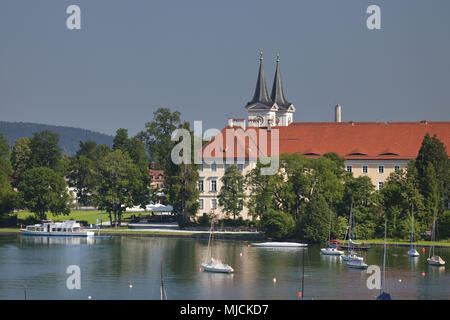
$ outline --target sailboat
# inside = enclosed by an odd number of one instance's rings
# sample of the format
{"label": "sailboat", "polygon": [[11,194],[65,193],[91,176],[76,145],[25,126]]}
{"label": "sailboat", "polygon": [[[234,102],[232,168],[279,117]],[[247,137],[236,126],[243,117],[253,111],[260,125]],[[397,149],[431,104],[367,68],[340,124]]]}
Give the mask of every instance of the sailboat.
{"label": "sailboat", "polygon": [[[210,259],[208,263],[207,260],[208,260],[207,256],[206,256],[205,260],[200,266],[203,271],[219,273],[230,273],[234,272],[233,268],[230,266],[221,262],[218,258],[214,259],[213,251],[214,243],[214,212],[213,215],[211,223],[211,229],[208,243],[208,252],[210,252]],[[210,251],[209,249],[210,247],[211,249]]]}
{"label": "sailboat", "polygon": [[327,248],[323,248],[320,250],[322,254],[327,255],[335,255],[333,256],[339,255],[339,256],[343,254],[344,252],[339,250],[335,242],[333,246],[331,243],[332,243],[331,238],[331,204],[330,206],[330,210],[329,229],[328,246]]}
{"label": "sailboat", "polygon": [[[441,266],[445,265],[445,261],[439,256],[434,254],[434,244],[432,244],[432,246],[430,250],[429,257],[427,260],[429,265],[437,266]],[[435,208],[434,214],[433,223],[431,240],[432,242],[435,241],[435,230],[436,214],[436,210]]]}
{"label": "sailboat", "polygon": [[380,290],[380,294],[377,298],[377,300],[393,300],[392,296],[389,293],[385,292],[384,293],[385,277],[385,273],[386,253],[386,241],[387,227],[387,223],[385,220],[385,239],[384,246],[383,263],[382,276]]}
{"label": "sailboat", "polygon": [[415,248],[414,250],[413,243],[413,223],[414,219],[413,210],[413,204],[411,207],[411,237],[410,241],[411,245],[410,244],[410,249],[408,252],[408,256],[411,257],[418,257],[419,255],[419,254]]}
{"label": "sailboat", "polygon": [[347,266],[349,267],[363,269],[367,268],[368,266],[364,261],[362,257],[357,256],[353,251],[353,247],[354,241],[353,243],[354,233],[354,225],[353,220],[354,218],[352,214],[352,206],[351,206],[349,223],[349,227],[352,230],[351,237],[349,241],[350,244],[349,249],[347,255],[342,255],[341,257],[343,261],[345,261]]}

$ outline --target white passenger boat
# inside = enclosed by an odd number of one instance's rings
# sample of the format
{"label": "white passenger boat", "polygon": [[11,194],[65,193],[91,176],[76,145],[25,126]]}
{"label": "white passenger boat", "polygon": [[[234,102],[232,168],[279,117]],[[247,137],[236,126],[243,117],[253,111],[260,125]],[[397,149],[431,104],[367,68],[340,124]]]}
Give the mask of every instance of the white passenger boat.
{"label": "white passenger boat", "polygon": [[23,235],[51,236],[77,236],[88,237],[94,235],[94,231],[87,231],[83,230],[81,225],[75,221],[71,220],[66,220],[62,222],[55,222],[49,220],[41,222],[43,224],[38,224],[26,226],[26,228],[20,230]]}
{"label": "white passenger boat", "polygon": [[253,243],[252,246],[259,247],[307,247],[308,245],[303,243],[287,242],[265,242],[261,243]]}

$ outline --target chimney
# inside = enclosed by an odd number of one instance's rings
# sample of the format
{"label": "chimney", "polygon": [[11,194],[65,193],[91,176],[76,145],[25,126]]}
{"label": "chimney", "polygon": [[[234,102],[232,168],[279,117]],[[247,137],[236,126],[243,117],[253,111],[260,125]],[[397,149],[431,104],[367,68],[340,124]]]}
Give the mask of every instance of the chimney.
{"label": "chimney", "polygon": [[341,120],[341,107],[338,103],[335,107],[335,122],[339,122],[340,124]]}

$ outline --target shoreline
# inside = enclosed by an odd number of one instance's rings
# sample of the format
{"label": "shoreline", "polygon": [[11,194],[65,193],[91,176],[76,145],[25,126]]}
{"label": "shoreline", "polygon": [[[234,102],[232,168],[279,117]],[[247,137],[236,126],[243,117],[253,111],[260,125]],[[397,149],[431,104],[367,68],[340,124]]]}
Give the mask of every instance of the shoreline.
{"label": "shoreline", "polygon": [[[133,231],[131,229],[117,230],[103,230],[100,232],[100,236],[123,236],[146,237],[175,237],[180,238],[184,237],[198,239],[208,239],[209,236],[209,232],[196,232],[179,230],[181,231],[143,231],[139,230]],[[270,239],[265,238],[263,234],[258,233],[238,232],[219,232],[214,234],[214,238],[218,240],[241,240],[262,241],[264,240],[269,241]],[[0,228],[0,235],[5,235],[20,234],[20,230],[13,228]],[[392,241],[387,241],[387,245],[402,247],[409,247],[410,243],[407,242],[391,240]],[[384,240],[378,240],[372,239],[363,243],[364,245],[377,246],[384,246]],[[429,247],[433,246],[427,241],[420,241],[413,244],[417,248],[423,247]],[[435,242],[434,246],[437,248],[450,248],[450,242]],[[293,239],[279,241],[285,241],[302,242],[301,240]],[[98,236],[96,230],[92,230],[96,232],[95,236]],[[342,244],[347,244],[347,242],[342,242]]]}

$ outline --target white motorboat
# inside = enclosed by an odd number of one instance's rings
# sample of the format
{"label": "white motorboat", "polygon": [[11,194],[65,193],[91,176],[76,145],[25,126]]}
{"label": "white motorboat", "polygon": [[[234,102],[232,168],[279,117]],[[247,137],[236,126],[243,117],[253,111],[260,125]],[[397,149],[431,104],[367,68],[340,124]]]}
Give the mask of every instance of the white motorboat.
{"label": "white motorboat", "polygon": [[344,251],[341,251],[336,248],[332,247],[328,248],[323,248],[320,250],[322,254],[327,255],[340,255],[344,254]]}
{"label": "white motorboat", "polygon": [[233,268],[230,266],[221,262],[220,260],[211,258],[211,260],[207,263],[203,263],[200,265],[203,271],[213,272],[220,273],[230,273],[234,272]]}
{"label": "white motorboat", "polygon": [[445,261],[439,256],[435,255],[431,256],[433,257],[427,258],[427,260],[430,265],[441,266],[445,265]]}
{"label": "white motorboat", "polygon": [[303,243],[287,242],[265,242],[261,243],[252,243],[252,246],[259,247],[307,247],[308,245]]}
{"label": "white motorboat", "polygon": [[412,248],[408,251],[408,256],[411,257],[418,257],[420,255],[417,251],[416,249]]}
{"label": "white motorboat", "polygon": [[357,257],[353,258],[349,258],[346,262],[346,265],[349,267],[363,269],[367,268],[368,266],[364,261],[362,257]]}
{"label": "white motorboat", "polygon": [[71,220],[66,220],[62,222],[54,222],[50,220],[45,220],[40,224],[30,225],[25,228],[20,230],[23,235],[48,236],[78,236],[87,237],[94,236],[94,231],[87,231],[83,230],[81,224],[75,221]]}

